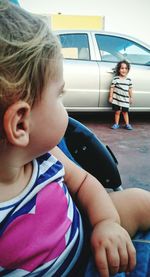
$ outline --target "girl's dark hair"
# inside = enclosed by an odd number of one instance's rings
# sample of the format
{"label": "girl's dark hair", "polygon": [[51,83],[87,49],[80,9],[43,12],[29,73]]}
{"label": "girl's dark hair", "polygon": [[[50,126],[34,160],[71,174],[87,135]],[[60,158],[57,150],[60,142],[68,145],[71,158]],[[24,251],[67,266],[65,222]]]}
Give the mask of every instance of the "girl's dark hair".
{"label": "girl's dark hair", "polygon": [[121,66],[123,63],[126,64],[128,71],[130,70],[130,65],[128,61],[124,60],[123,60],[119,62],[118,63],[116,66],[116,75],[119,75],[120,74],[120,70]]}

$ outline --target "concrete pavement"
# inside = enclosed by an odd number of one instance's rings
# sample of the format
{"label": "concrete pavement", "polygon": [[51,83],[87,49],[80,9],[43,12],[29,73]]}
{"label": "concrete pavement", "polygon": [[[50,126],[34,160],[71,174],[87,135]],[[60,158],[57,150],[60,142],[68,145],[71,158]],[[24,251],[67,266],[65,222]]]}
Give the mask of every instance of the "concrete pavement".
{"label": "concrete pavement", "polygon": [[[131,187],[137,187],[144,188],[150,191],[150,113],[140,113],[136,114],[134,113],[130,114],[130,122],[134,128],[131,132],[122,128],[116,130],[112,130],[111,126],[113,123],[113,113],[94,113],[85,114],[81,114],[72,114],[70,115],[84,124],[89,128],[101,139],[103,143],[109,145],[109,146],[115,155],[118,161],[118,168],[121,175],[122,183],[124,188]],[[123,126],[123,122],[121,119],[121,123]]]}

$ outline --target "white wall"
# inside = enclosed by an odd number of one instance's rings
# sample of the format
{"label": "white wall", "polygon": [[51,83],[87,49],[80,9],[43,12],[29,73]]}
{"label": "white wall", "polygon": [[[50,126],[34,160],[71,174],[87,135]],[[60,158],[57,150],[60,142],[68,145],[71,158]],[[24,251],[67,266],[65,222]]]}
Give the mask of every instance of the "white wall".
{"label": "white wall", "polygon": [[76,15],[100,15],[105,16],[105,30],[110,31],[118,32],[126,34],[131,35],[140,39],[149,44],[150,44],[150,0],[128,0],[124,1],[116,0],[72,0],[56,0],[52,1],[48,0],[20,0],[20,4],[25,8],[33,12],[40,13],[51,13],[56,14],[58,13]]}

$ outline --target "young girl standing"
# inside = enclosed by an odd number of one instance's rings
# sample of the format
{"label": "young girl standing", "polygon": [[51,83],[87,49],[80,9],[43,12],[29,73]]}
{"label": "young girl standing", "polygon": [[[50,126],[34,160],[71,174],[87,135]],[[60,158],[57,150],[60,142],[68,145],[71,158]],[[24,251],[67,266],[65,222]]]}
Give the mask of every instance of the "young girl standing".
{"label": "young girl standing", "polygon": [[110,89],[109,98],[109,102],[112,103],[112,107],[115,112],[115,124],[113,124],[112,129],[117,129],[120,127],[119,125],[120,115],[122,111],[125,123],[125,129],[129,130],[133,129],[131,125],[129,123],[129,117],[128,113],[130,105],[132,102],[132,82],[130,78],[127,75],[130,69],[130,64],[125,60],[123,60],[118,63],[116,67],[116,74],[112,81],[112,83]]}

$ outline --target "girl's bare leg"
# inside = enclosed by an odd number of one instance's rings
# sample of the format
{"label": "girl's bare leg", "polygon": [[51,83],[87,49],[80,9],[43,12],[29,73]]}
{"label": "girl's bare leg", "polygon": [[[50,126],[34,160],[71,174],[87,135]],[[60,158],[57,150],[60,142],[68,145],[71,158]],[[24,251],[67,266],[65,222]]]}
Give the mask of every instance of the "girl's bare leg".
{"label": "girl's bare leg", "polygon": [[124,120],[126,125],[129,124],[129,117],[128,112],[122,112]]}
{"label": "girl's bare leg", "polygon": [[116,111],[115,114],[115,123],[118,124],[119,124],[120,119],[120,115],[121,111]]}
{"label": "girl's bare leg", "polygon": [[133,188],[129,189],[125,189],[124,191],[112,192],[111,191],[110,196],[120,216],[121,222],[122,227],[123,227],[127,230],[131,237],[135,235],[138,230],[145,231],[149,229],[150,229],[150,192],[148,191],[136,188]]}

